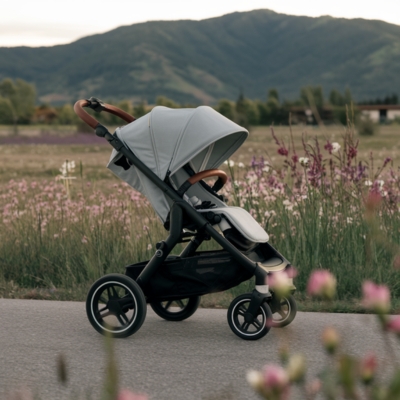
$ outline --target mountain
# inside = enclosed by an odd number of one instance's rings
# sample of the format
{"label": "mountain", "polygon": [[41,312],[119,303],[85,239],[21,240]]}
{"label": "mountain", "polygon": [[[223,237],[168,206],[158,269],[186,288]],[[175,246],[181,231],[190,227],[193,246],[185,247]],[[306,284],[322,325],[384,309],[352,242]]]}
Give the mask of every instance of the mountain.
{"label": "mountain", "polygon": [[176,101],[211,104],[222,98],[236,99],[241,90],[249,98],[265,99],[268,88],[276,88],[283,99],[298,99],[300,88],[307,85],[322,85],[327,96],[331,89],[343,90],[348,86],[357,100],[381,96],[398,91],[400,87],[400,26],[375,20],[341,19],[325,16],[316,18],[285,15],[266,10],[256,10],[249,12],[233,13],[220,17],[203,20],[155,21],[120,27],[106,33],[86,37],[70,44],[51,47],[32,48],[26,47],[0,48],[0,80],[7,77],[24,79],[35,84],[41,101],[59,103],[93,95],[105,99],[129,98],[137,101],[146,100],[152,104],[158,95],[164,95]]}

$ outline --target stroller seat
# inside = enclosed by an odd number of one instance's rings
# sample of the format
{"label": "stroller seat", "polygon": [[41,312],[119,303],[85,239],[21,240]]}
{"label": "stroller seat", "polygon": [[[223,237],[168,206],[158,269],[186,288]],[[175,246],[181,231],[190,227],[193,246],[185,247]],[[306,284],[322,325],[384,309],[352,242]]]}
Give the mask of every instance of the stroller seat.
{"label": "stroller seat", "polygon": [[269,240],[269,236],[265,231],[249,213],[245,210],[239,207],[227,206],[226,207],[212,208],[210,209],[198,210],[198,212],[207,212],[211,211],[215,214],[225,218],[233,227],[237,229],[242,236],[251,242],[256,243],[264,243]]}

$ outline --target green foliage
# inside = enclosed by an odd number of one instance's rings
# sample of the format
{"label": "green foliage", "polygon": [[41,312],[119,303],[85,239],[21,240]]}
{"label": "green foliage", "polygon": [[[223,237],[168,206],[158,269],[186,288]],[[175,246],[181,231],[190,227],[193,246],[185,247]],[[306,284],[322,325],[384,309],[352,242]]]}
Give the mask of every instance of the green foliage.
{"label": "green foliage", "polygon": [[300,91],[300,98],[304,105],[313,108],[313,107],[317,107],[317,109],[321,109],[324,105],[324,98],[322,86],[308,86],[306,87],[302,87]]}
{"label": "green foliage", "polygon": [[12,113],[12,121],[14,124],[21,123],[29,123],[35,111],[35,102],[36,94],[35,87],[22,79],[18,79],[14,82],[10,79],[7,78],[0,82],[0,98],[8,100],[8,105],[3,100],[3,109],[7,108],[7,120]]}
{"label": "green foliage", "polygon": [[12,105],[9,99],[8,98],[0,97],[0,124],[13,124],[14,122],[14,110]]}
{"label": "green foliage", "polygon": [[358,134],[362,136],[371,136],[377,133],[378,127],[370,118],[369,116],[362,115],[357,120],[356,128],[357,127]]}
{"label": "green foliage", "polygon": [[235,120],[235,106],[233,102],[227,99],[221,99],[216,107],[216,110],[227,118],[231,120]]}

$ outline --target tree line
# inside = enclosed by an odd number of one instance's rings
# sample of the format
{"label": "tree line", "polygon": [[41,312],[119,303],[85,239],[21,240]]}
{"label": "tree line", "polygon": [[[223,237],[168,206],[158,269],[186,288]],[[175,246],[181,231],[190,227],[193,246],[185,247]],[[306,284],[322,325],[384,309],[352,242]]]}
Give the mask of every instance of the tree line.
{"label": "tree line", "polygon": [[[291,114],[296,108],[301,111],[308,107],[324,119],[327,109],[334,121],[346,124],[346,112],[354,103],[353,96],[348,88],[342,93],[334,88],[326,99],[321,86],[308,86],[301,88],[298,99],[294,100],[281,100],[277,89],[269,89],[266,100],[253,100],[246,98],[242,91],[236,101],[222,99],[213,107],[221,114],[243,126],[268,125],[287,125]],[[52,106],[48,104],[35,105],[36,99],[36,91],[34,86],[20,79],[14,81],[10,79],[4,79],[0,84],[0,124],[40,124],[79,125],[80,130],[86,128],[73,111],[73,105],[68,103],[60,106]],[[117,102],[104,100],[108,103],[113,104],[138,118],[150,111],[154,105],[149,105],[145,102],[134,104],[128,100],[124,100]],[[160,95],[156,100],[156,104],[172,108],[194,107],[197,105],[185,104],[179,104],[170,99]],[[107,113],[96,114],[97,120],[106,125],[119,125],[121,122],[118,117]],[[384,98],[366,101],[358,104],[398,104],[398,96],[394,94]]]}

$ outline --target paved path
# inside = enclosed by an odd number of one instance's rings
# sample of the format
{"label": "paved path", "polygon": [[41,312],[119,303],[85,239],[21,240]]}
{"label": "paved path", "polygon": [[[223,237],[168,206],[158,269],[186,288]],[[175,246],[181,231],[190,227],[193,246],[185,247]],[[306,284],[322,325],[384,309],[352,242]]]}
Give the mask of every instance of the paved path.
{"label": "paved path", "polygon": [[[284,329],[272,329],[266,337],[255,342],[241,340],[231,332],[226,319],[226,310],[199,309],[190,319],[182,322],[168,322],[161,319],[149,308],[146,320],[140,330],[133,336],[115,341],[115,345],[121,386],[147,393],[151,400],[232,399],[258,399],[244,379],[247,370],[260,368],[267,363],[278,362],[277,350],[281,344],[287,342],[292,352],[306,353],[309,368],[308,378],[315,376],[324,364],[326,357],[320,345],[320,336],[324,326],[328,324],[336,327],[342,335],[345,349],[352,354],[360,356],[372,350],[380,354],[380,365],[385,363],[383,339],[373,316],[348,314],[299,313],[293,323]],[[13,389],[27,387],[33,390],[41,400],[68,399],[98,399],[105,375],[105,353],[104,338],[93,329],[87,320],[84,303],[25,300],[10,300],[0,299],[0,399],[7,398],[6,394]],[[56,373],[56,359],[59,354],[64,354],[67,363],[69,380],[67,386],[63,387],[58,383]],[[291,398],[302,398],[295,395]]]}

